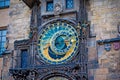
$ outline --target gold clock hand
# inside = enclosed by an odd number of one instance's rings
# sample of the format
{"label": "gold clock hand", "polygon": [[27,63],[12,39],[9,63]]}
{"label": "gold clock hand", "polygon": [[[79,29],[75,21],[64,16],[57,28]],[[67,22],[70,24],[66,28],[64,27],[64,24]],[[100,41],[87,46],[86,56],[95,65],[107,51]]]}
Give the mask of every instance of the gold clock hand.
{"label": "gold clock hand", "polygon": [[76,40],[72,39],[71,38],[71,42],[76,42]]}

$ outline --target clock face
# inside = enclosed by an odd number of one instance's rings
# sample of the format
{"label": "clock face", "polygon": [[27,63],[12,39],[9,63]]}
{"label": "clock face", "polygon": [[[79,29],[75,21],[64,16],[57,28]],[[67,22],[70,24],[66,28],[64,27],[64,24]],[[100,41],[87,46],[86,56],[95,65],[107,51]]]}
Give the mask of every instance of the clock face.
{"label": "clock face", "polygon": [[71,59],[76,53],[77,49],[78,49],[79,41],[78,35],[76,29],[71,25],[67,23],[61,22],[56,22],[45,26],[41,33],[39,34],[38,45],[38,50],[39,54],[43,60],[47,62],[47,63],[54,64],[59,64],[64,63]]}

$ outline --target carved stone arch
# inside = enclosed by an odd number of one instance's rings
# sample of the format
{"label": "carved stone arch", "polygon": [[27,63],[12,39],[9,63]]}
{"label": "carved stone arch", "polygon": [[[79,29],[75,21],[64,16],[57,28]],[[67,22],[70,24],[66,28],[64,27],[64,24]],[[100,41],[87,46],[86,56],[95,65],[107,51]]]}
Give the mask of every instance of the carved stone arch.
{"label": "carved stone arch", "polygon": [[[67,74],[64,72],[65,73],[61,72],[50,72],[52,73],[48,73],[41,78],[40,80],[48,80],[53,77],[61,77],[67,80],[75,80],[75,79],[72,75],[68,74]],[[71,76],[73,77],[70,77]]]}

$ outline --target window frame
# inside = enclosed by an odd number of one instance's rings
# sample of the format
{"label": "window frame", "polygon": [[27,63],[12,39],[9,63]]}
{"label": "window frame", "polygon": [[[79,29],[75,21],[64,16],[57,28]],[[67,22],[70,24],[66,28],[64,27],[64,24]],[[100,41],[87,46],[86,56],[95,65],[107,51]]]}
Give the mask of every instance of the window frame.
{"label": "window frame", "polygon": [[[27,68],[28,67],[28,56],[30,55],[28,54],[28,49],[21,49],[21,51],[20,51],[21,53],[20,53],[20,57],[21,57],[21,64],[20,65],[21,68]],[[25,62],[22,62],[24,60],[23,58],[25,58],[26,57],[26,59],[25,59],[26,61]],[[26,56],[25,57],[23,57],[23,54],[26,54]],[[24,63],[27,62],[25,65]],[[26,53],[24,51],[26,51]],[[27,56],[27,57],[26,57]]]}
{"label": "window frame", "polygon": [[[2,1],[3,2],[3,6],[0,5],[0,7],[0,9],[9,8],[10,4],[10,0],[5,0],[1,1],[0,2],[1,5]],[[7,6],[6,2],[8,1],[9,3]]]}
{"label": "window frame", "polygon": [[[6,50],[6,49],[5,45],[7,41],[7,37],[6,36],[7,34],[7,29],[5,28],[1,28],[0,31],[0,55]],[[6,31],[6,32],[3,36],[3,31]],[[5,40],[4,42],[3,38],[4,36]],[[4,51],[2,51],[3,49]],[[4,44],[4,45],[3,46],[3,44]]]}
{"label": "window frame", "polygon": [[[46,3],[46,12],[51,12],[55,11],[54,10],[54,0],[47,0]],[[51,10],[49,11],[48,8],[48,3],[52,3],[53,5],[53,10]]]}
{"label": "window frame", "polygon": [[70,10],[70,9],[74,9],[74,4],[75,4],[74,0],[73,1],[73,7],[69,8],[67,6],[67,0],[65,0],[65,9]]}

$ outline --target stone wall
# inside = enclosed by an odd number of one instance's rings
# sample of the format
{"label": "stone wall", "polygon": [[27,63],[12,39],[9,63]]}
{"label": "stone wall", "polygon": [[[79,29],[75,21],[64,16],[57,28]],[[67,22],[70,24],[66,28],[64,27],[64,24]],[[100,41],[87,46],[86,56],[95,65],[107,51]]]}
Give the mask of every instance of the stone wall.
{"label": "stone wall", "polygon": [[[15,40],[19,40],[28,39],[29,34],[30,22],[31,15],[31,11],[22,0],[10,0],[11,3],[9,9],[4,9],[0,10],[0,18],[4,17],[2,18],[4,19],[0,19],[0,27],[2,27],[7,26],[7,30],[8,30],[7,34],[8,44],[7,50],[14,50],[14,42]],[[5,55],[1,58],[0,59],[0,71],[2,70],[2,73],[0,72],[0,80],[2,79],[3,80],[13,80],[10,76],[9,70],[12,65],[11,61],[12,59],[11,54],[13,53]]]}
{"label": "stone wall", "polygon": [[8,29],[8,38],[9,42],[8,49],[14,49],[14,44],[13,44],[15,40],[29,39],[28,38],[29,34],[30,20],[31,16],[29,15],[31,15],[31,11],[22,0],[11,0],[10,10],[9,14],[10,18],[10,23]]}
{"label": "stone wall", "polygon": [[[90,65],[89,74],[89,79],[92,80],[120,80],[119,74],[120,74],[120,56],[120,49],[118,50],[114,50],[113,47],[114,42],[112,43],[113,42],[108,43],[111,44],[111,49],[110,51],[106,51],[104,48],[105,44],[100,44],[102,45],[97,44],[96,40],[102,40],[116,38],[118,37],[118,27],[117,29],[119,22],[120,24],[120,0],[90,0],[90,6],[88,14],[89,16],[89,21],[91,21],[91,35],[96,35],[96,37],[89,39],[88,46],[89,49],[87,50],[90,52],[88,52]],[[96,64],[98,65],[95,65]]]}
{"label": "stone wall", "polygon": [[[6,9],[0,9],[0,29],[6,29],[6,28],[9,24],[9,9],[8,8]],[[3,72],[3,59],[4,58],[0,57],[0,80],[2,79],[2,76],[1,76]]]}
{"label": "stone wall", "polygon": [[117,37],[118,33],[117,30],[117,26],[120,21],[120,7],[119,3],[120,5],[120,0],[90,0],[90,18],[92,27],[94,27],[95,32],[97,36],[96,35],[96,40],[104,39],[108,39],[112,38]]}
{"label": "stone wall", "polygon": [[9,9],[8,8],[6,9],[0,9],[0,27],[4,27],[9,25]]}
{"label": "stone wall", "polygon": [[11,59],[12,61],[11,57],[12,59],[11,54],[6,54],[8,55],[4,55],[2,59],[3,59],[2,62],[2,67],[1,76],[2,78],[0,80],[13,80],[11,76],[10,77],[11,74],[9,72],[10,67],[12,66],[11,63],[12,62]]}

